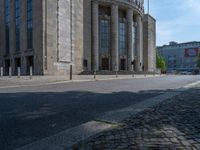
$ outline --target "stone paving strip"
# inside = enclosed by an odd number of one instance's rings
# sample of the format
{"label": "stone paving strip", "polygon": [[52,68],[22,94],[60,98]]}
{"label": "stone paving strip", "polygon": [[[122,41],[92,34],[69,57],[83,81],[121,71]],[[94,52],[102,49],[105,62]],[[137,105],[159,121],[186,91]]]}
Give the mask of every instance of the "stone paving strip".
{"label": "stone paving strip", "polygon": [[157,105],[153,107],[149,107],[140,113],[132,116],[122,121],[120,125],[116,129],[107,130],[101,133],[95,135],[72,146],[71,149],[78,150],[200,150],[200,88],[188,90]]}

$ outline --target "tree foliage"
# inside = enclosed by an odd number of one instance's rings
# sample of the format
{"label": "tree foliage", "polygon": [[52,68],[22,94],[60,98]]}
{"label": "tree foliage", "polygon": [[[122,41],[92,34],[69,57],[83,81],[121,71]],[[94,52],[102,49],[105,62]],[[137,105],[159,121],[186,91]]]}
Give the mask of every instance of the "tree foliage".
{"label": "tree foliage", "polygon": [[157,68],[161,69],[162,73],[164,71],[166,71],[166,63],[163,57],[161,56],[157,53],[156,56],[156,64]]}

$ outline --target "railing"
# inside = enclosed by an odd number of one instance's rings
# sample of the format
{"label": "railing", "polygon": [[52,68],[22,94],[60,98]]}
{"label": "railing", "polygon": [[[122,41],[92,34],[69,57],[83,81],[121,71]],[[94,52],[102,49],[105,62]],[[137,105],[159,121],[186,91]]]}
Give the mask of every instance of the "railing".
{"label": "railing", "polygon": [[[144,13],[144,8],[143,4],[144,6],[143,0],[116,0],[116,1],[127,4],[128,5],[130,5],[136,8],[140,13]],[[103,2],[107,1],[111,2],[114,0],[92,0],[95,1],[103,1]]]}
{"label": "railing", "polygon": [[129,4],[133,5],[141,11],[144,12],[143,1],[144,0],[120,0],[123,1]]}

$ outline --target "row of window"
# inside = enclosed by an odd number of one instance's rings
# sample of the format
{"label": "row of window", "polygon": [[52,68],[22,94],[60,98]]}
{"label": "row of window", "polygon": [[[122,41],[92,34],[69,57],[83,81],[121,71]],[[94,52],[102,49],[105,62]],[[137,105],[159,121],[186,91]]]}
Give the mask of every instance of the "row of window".
{"label": "row of window", "polygon": [[[111,41],[110,43],[111,36],[110,31],[111,28],[110,25],[110,21],[106,19],[101,19],[100,24],[100,54],[105,54],[103,55],[109,54],[110,46]],[[127,46],[126,42],[127,44],[126,38],[127,40],[126,36],[127,37],[126,23],[122,22],[120,22],[119,25],[119,51],[120,55],[126,55],[127,53]],[[136,35],[135,27],[133,27],[133,31],[132,35],[133,39],[133,47],[135,47]]]}
{"label": "row of window", "polygon": [[[15,42],[16,52],[19,52],[20,50],[20,26],[21,18],[20,20],[21,12],[21,0],[15,0]],[[27,0],[27,47],[28,49],[32,49],[33,47],[33,36],[32,31],[33,33],[32,18],[32,0]],[[6,50],[6,54],[9,54],[10,50],[10,17],[11,19],[10,12],[10,0],[5,0],[5,30]]]}

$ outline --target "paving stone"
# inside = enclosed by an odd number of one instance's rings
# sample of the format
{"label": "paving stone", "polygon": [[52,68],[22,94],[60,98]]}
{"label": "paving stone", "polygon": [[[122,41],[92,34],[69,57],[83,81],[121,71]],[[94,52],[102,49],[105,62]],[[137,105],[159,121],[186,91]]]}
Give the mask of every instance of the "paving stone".
{"label": "paving stone", "polygon": [[[88,144],[93,149],[97,150],[100,148],[105,149],[126,150],[130,150],[134,149],[139,150],[175,150],[200,150],[200,114],[199,116],[200,108],[200,88],[189,90],[180,95],[170,99],[152,108],[147,109],[141,113],[136,116],[132,116],[126,119],[121,123],[124,125],[117,129],[111,129],[113,130],[101,133],[83,141],[85,148]],[[78,147],[82,148],[82,145],[78,143]]]}

